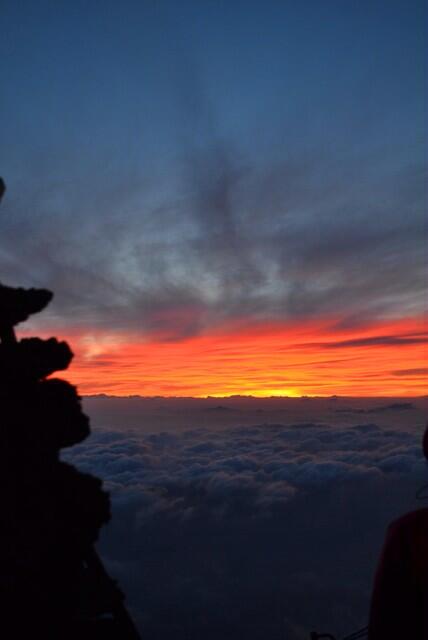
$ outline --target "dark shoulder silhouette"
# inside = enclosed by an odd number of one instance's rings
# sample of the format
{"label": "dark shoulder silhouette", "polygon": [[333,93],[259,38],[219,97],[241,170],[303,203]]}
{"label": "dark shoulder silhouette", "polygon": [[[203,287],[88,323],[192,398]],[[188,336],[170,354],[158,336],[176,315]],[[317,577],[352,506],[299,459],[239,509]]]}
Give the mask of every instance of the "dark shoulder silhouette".
{"label": "dark shoulder silhouette", "polygon": [[[372,592],[368,640],[400,640],[407,638],[414,640],[427,640],[428,636],[428,507],[405,514],[390,524],[387,531],[376,573]],[[426,445],[428,440],[428,428],[424,436],[423,445],[425,456],[428,452]]]}

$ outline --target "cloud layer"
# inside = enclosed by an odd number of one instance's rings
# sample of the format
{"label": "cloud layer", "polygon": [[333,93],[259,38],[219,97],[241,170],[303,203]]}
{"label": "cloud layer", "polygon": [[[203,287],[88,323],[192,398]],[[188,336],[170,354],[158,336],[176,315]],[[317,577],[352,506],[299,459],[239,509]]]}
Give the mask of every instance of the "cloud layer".
{"label": "cloud layer", "polygon": [[[423,414],[413,407],[400,411],[382,405],[382,420],[368,420],[363,416],[337,414],[335,421],[259,422],[264,410],[244,415],[237,408],[205,405],[202,413],[196,408],[181,413],[182,427],[150,430],[150,413],[140,417],[146,428],[99,428],[88,444],[76,447],[70,455],[79,467],[102,476],[113,495],[114,516],[101,541],[100,548],[112,573],[121,580],[142,632],[154,638],[235,638],[245,636],[251,639],[266,637],[296,640],[307,638],[310,629],[329,629],[340,635],[365,624],[372,575],[387,521],[414,506],[413,494],[426,475],[419,444]],[[211,425],[201,426],[205,415]],[[225,426],[235,420],[235,427]]]}

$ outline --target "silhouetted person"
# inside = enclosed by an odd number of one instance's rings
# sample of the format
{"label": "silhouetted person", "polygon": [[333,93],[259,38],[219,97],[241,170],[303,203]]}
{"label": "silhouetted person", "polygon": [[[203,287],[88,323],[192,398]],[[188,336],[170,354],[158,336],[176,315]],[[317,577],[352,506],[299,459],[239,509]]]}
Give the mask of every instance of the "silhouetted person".
{"label": "silhouetted person", "polygon": [[[389,526],[375,577],[369,620],[369,640],[428,640],[428,509],[424,508],[409,513],[399,518]],[[424,454],[428,461],[428,424],[423,439]]]}

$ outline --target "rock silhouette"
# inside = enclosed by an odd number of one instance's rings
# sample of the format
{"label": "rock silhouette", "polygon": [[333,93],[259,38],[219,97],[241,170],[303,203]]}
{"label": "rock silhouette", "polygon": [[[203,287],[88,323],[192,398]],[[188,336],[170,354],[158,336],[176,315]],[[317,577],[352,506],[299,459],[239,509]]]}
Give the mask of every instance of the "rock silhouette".
{"label": "rock silhouette", "polygon": [[[0,628],[2,637],[14,640],[38,637],[50,640],[81,638],[139,638],[123,604],[123,595],[113,580],[108,577],[93,547],[101,527],[110,520],[110,503],[108,493],[103,490],[101,480],[60,460],[59,451],[82,441],[90,434],[89,420],[82,410],[76,388],[63,380],[47,377],[56,371],[67,369],[73,355],[68,345],[53,338],[46,340],[35,338],[16,340],[13,326],[24,321],[32,314],[43,310],[52,298],[52,293],[43,289],[12,288],[0,284],[0,493],[1,501],[0,548],[1,560],[0,583]],[[0,179],[0,199],[5,185]]]}

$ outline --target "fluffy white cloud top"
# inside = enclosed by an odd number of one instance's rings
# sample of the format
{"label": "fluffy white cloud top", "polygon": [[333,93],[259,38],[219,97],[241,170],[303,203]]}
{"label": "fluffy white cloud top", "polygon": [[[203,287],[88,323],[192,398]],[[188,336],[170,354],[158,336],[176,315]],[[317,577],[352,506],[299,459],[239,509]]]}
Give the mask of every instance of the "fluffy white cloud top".
{"label": "fluffy white cloud top", "polygon": [[[174,400],[139,404],[131,413],[133,399],[116,401],[115,426],[100,427],[105,418],[101,410],[113,399],[86,401],[97,425],[90,439],[66,454],[80,469],[100,475],[113,496],[113,520],[103,533],[98,547],[109,569],[126,591],[128,604],[144,636],[162,639],[267,638],[308,639],[311,629],[326,630],[339,634],[349,632],[366,624],[372,577],[386,525],[393,517],[424,504],[415,501],[415,492],[425,479],[426,467],[419,447],[425,411],[422,405],[358,404],[357,410],[342,402],[313,401],[303,410],[295,412],[296,405],[261,402],[227,401],[215,406],[212,399],[184,404]],[[271,422],[272,410],[281,421]]]}

